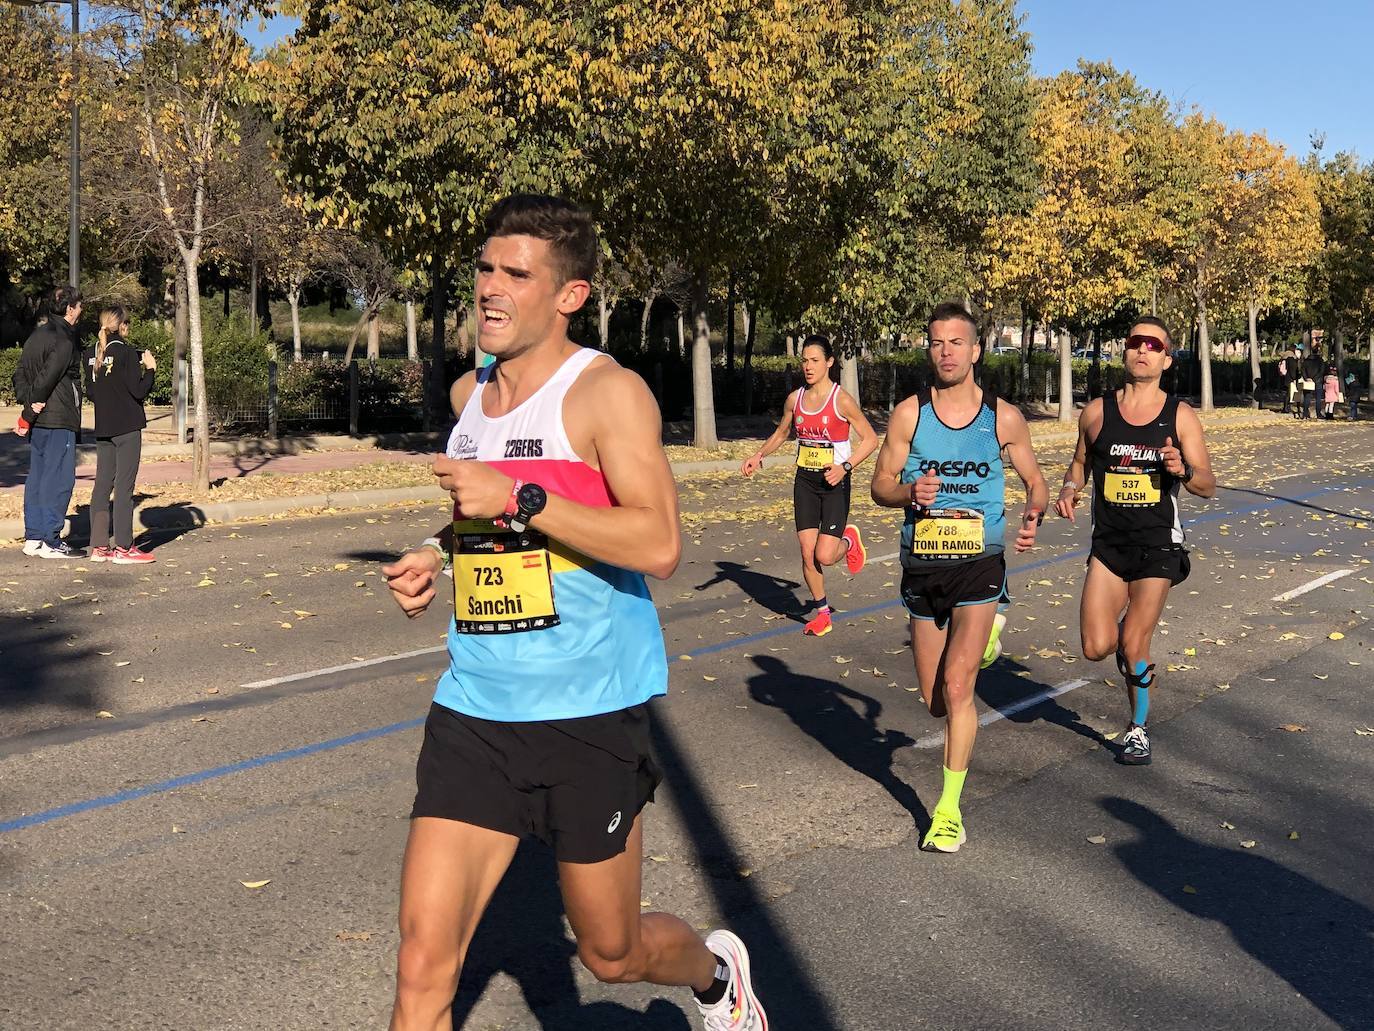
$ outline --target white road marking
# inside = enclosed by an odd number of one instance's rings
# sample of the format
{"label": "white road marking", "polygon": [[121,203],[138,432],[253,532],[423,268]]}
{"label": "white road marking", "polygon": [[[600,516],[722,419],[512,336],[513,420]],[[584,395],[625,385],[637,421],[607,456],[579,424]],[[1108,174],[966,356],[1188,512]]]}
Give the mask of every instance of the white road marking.
{"label": "white road marking", "polygon": [[883,562],[898,558],[900,557],[900,552],[895,552],[881,556],[878,556],[867,560],[874,563]]}
{"label": "white road marking", "polygon": [[1331,572],[1297,588],[1274,597],[1270,601],[1277,602],[1286,602],[1326,585],[1354,572],[1354,569],[1343,569]]}
{"label": "white road marking", "polygon": [[[978,720],[980,726],[986,726],[1037,705],[1047,700],[1069,692],[1089,683],[1089,679],[1075,679],[1043,690],[1033,695],[1002,707],[985,712]],[[943,744],[945,736],[943,730],[927,735],[916,741],[914,747],[925,749],[937,747]]]}
{"label": "white road marking", "polygon": [[439,653],[447,650],[447,645],[436,646],[333,666],[240,685],[240,689],[258,689],[371,666],[386,664],[413,657]]}

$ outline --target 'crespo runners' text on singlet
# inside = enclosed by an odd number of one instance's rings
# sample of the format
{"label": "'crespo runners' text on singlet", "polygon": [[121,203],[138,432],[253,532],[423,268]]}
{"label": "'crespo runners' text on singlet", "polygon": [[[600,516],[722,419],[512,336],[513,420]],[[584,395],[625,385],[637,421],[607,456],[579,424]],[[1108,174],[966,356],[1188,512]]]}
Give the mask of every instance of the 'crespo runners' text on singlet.
{"label": "'crespo runners' text on singlet", "polygon": [[[521,722],[587,717],[625,709],[667,692],[666,652],[658,617],[642,574],[590,559],[528,527],[524,533],[499,530],[491,520],[467,520],[455,505],[453,562],[455,609],[448,635],[449,668],[439,680],[434,701],[454,711],[492,721]],[[449,458],[481,460],[513,478],[540,485],[547,492],[595,508],[616,505],[602,472],[586,464],[575,452],[564,429],[563,404],[569,388],[600,352],[579,348],[533,396],[505,415],[491,418],[482,412],[482,394],[495,373],[495,365],[484,368],[448,442]]]}
{"label": "'crespo runners' text on singlet", "polygon": [[1005,507],[1005,473],[997,431],[996,398],[985,391],[976,416],[966,425],[955,429],[943,423],[933,406],[929,390],[918,393],[919,412],[917,425],[900,481],[910,485],[930,469],[941,480],[937,499],[931,509],[919,512],[909,505],[901,535],[901,559],[905,569],[935,568],[951,562],[965,561],[1004,551]]}
{"label": "'crespo runners' text on singlet", "polygon": [[1092,518],[1094,538],[1149,547],[1165,547],[1184,543],[1177,498],[1180,482],[1165,470],[1159,453],[1168,437],[1178,446],[1177,418],[1178,398],[1167,397],[1159,414],[1141,426],[1127,422],[1121,413],[1115,391],[1103,395],[1103,423],[1089,450],[1093,490]]}
{"label": "'crespo runners' text on singlet", "polygon": [[806,387],[799,388],[794,405],[794,427],[798,446],[797,468],[798,474],[820,478],[830,466],[847,462],[851,458],[850,422],[840,414],[838,407],[839,384],[833,384],[829,394],[819,410],[811,412],[804,407]]}

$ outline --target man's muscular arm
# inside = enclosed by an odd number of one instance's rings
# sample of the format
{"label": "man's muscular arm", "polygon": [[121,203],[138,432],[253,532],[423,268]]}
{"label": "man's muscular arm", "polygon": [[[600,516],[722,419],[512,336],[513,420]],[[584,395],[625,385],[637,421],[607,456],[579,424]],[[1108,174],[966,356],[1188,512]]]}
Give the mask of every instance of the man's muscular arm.
{"label": "man's muscular arm", "polygon": [[[584,459],[599,466],[617,503],[611,508],[587,506],[549,492],[546,508],[531,520],[532,527],[590,558],[664,579],[676,569],[681,552],[676,489],[661,441],[661,422],[656,402],[640,377],[609,362],[593,366],[583,373],[564,401],[564,422],[571,444]],[[441,483],[467,518],[490,519],[503,515],[515,484],[513,478],[482,461],[438,458],[433,465]]]}
{"label": "man's muscular arm", "polygon": [[912,504],[912,486],[901,482],[900,478],[908,456],[916,428],[919,411],[915,398],[909,398],[897,405],[889,419],[888,428],[876,461],[871,486],[871,495],[875,503],[884,507],[904,508]]}

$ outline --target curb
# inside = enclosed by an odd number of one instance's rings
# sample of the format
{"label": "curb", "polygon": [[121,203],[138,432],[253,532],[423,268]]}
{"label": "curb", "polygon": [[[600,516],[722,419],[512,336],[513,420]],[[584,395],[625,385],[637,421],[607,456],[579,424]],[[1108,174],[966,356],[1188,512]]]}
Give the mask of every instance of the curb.
{"label": "curb", "polygon": [[[134,510],[135,525],[144,529],[192,529],[208,524],[271,517],[312,509],[350,510],[409,504],[443,504],[446,496],[435,487],[422,486],[364,491],[346,491],[249,501],[215,502],[199,505],[188,502],[143,505]],[[367,441],[384,441],[393,447],[410,443],[431,442],[443,434],[387,434],[370,438],[310,438],[313,442],[346,441],[356,445],[365,445]],[[740,460],[727,459],[711,461],[671,463],[675,479],[698,473],[729,471],[739,468]],[[1076,439],[1077,426],[1071,425],[1032,436],[1036,445]],[[222,447],[221,453],[262,454],[262,440],[247,442],[219,442],[211,448]],[[19,540],[24,531],[23,519],[0,520],[0,540]],[[287,446],[283,454],[298,453],[292,437],[274,443]],[[1213,420],[1213,429],[1242,418]],[[167,445],[158,447],[184,448],[188,454],[190,445]],[[1253,413],[1262,422],[1275,421],[1262,418],[1265,413]],[[67,533],[73,529],[70,515],[67,521]]]}

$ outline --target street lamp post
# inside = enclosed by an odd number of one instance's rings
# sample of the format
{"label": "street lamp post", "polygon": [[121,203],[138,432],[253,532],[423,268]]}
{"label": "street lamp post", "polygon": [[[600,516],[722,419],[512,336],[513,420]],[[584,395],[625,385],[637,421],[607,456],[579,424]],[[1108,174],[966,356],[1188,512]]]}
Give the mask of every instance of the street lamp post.
{"label": "street lamp post", "polygon": [[76,92],[79,76],[80,0],[6,0],[21,6],[37,6],[46,2],[69,3],[71,7],[72,82],[73,88],[70,117],[70,155],[69,238],[69,284],[79,288],[80,268],[80,113]]}

